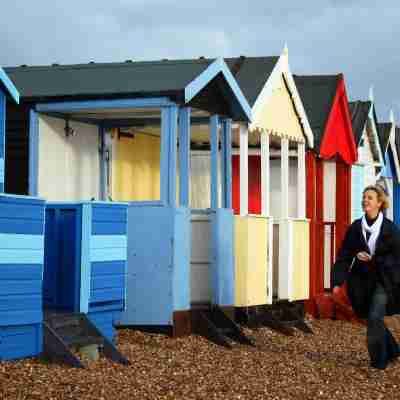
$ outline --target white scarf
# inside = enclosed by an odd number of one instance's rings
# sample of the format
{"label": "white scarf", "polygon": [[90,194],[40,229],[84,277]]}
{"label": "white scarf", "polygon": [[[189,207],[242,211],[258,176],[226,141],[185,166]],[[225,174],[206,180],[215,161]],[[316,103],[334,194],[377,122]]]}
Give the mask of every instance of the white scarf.
{"label": "white scarf", "polygon": [[[376,244],[381,228],[383,221],[383,216],[382,212],[379,212],[378,216],[375,222],[370,226],[367,223],[365,215],[362,218],[362,229],[363,235],[365,239],[366,240],[370,251],[370,255],[373,256],[375,252]],[[370,234],[368,241],[366,239],[366,232],[369,232]]]}

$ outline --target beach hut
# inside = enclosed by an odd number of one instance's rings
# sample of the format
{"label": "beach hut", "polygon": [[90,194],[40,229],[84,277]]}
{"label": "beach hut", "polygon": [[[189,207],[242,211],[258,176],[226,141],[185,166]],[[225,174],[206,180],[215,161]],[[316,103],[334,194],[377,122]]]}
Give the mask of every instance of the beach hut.
{"label": "beach hut", "polygon": [[378,124],[372,94],[369,101],[358,101],[350,102],[349,105],[352,121],[353,132],[358,152],[358,160],[352,167],[351,185],[352,189],[351,204],[351,219],[352,221],[363,216],[362,207],[362,192],[365,187],[369,185],[375,184],[377,177],[384,165],[384,158],[380,143],[378,131]]}
{"label": "beach hut", "polygon": [[379,175],[378,183],[380,183],[385,189],[391,200],[390,202],[390,206],[386,211],[386,216],[396,223],[400,223],[400,210],[399,206],[400,202],[400,189],[399,185],[400,175],[399,153],[396,144],[396,127],[393,113],[391,110],[390,115],[389,122],[381,123],[378,124],[378,128],[385,161],[384,167]]}
{"label": "beach hut", "polygon": [[[98,205],[103,208],[119,208],[113,201],[128,201],[127,243],[123,242],[122,232],[104,232],[114,228],[113,220],[121,221],[120,209],[112,211],[105,221],[98,221],[98,228],[106,236],[114,236],[113,240],[100,239],[90,242],[90,249],[97,249],[96,254],[106,255],[98,246],[110,247],[108,257],[122,257],[122,246],[128,245],[127,260],[126,301],[120,302],[121,298],[99,298],[98,306],[116,304],[125,306],[118,324],[128,326],[168,326],[176,336],[191,331],[191,309],[212,310],[222,319],[233,310],[234,301],[233,240],[233,217],[231,206],[230,150],[231,120],[249,122],[252,111],[223,59],[211,60],[179,61],[133,62],[63,66],[9,68],[10,76],[21,86],[26,103],[30,104],[30,139],[29,192],[37,192],[53,201],[60,200],[81,204],[85,199],[112,200]],[[208,123],[212,157],[210,209],[193,212],[189,207],[189,164],[191,125],[199,122]],[[219,135],[221,139],[223,158],[219,183],[217,165]],[[88,298],[73,301],[84,310],[88,307]],[[94,276],[89,283],[88,271],[81,271],[81,279],[85,275],[85,285],[94,285]],[[82,220],[85,212],[82,208],[74,219]],[[219,185],[223,195],[220,203],[217,196]],[[82,247],[88,248],[88,243],[81,239]],[[103,272],[108,273],[111,266],[106,265]],[[58,204],[52,204],[53,211],[57,212]],[[177,158],[179,162],[179,173],[177,177]],[[92,209],[99,203],[93,200]],[[91,218],[96,224],[96,215]]]}
{"label": "beach hut", "polygon": [[8,166],[6,161],[5,146],[7,128],[11,125],[6,119],[7,104],[19,104],[19,93],[3,69],[0,68],[0,265],[0,361],[38,355],[42,350],[42,301],[41,290],[43,267],[44,241],[44,201],[37,198],[4,193],[4,187],[6,172]]}
{"label": "beach hut", "polygon": [[[6,175],[6,189],[47,199],[44,223],[44,265],[40,273],[40,294],[44,312],[43,319],[44,352],[51,356],[56,356],[78,367],[83,366],[70,350],[74,347],[78,348],[91,345],[100,345],[105,355],[122,362],[127,363],[113,345],[116,335],[115,326],[125,306],[127,243],[127,204],[100,202],[100,175],[99,128],[95,124],[74,121],[71,126],[70,114],[77,109],[70,92],[75,90],[68,75],[71,70],[53,67],[26,67],[6,68],[10,77],[20,89],[21,99],[20,107],[8,105],[12,123],[5,130],[11,139],[7,144],[6,164],[9,169]],[[69,95],[71,102],[62,101]],[[16,182],[20,173],[22,179]],[[18,160],[22,162],[17,169]]]}
{"label": "beach hut", "polygon": [[347,228],[351,221],[351,175],[352,165],[358,160],[357,149],[353,133],[351,117],[346,92],[343,74],[334,75],[294,76],[295,81],[314,135],[314,149],[307,150],[307,183],[306,187],[307,197],[307,217],[311,220],[310,231],[310,301],[308,305],[308,311],[315,314],[314,297],[331,288],[331,269],[337,251],[342,241]]}
{"label": "beach hut", "polygon": [[[312,132],[290,70],[288,59],[288,50],[286,46],[279,57],[250,57],[228,58],[226,61],[244,93],[252,108],[252,122],[248,124],[233,124],[232,188],[232,202],[235,215],[235,304],[238,309],[248,314],[261,305],[271,304],[275,301],[292,301],[308,299],[309,277],[309,228],[305,213],[305,148],[314,146]],[[208,188],[209,152],[200,149],[203,143],[193,143],[199,150],[193,151],[192,164],[193,174],[191,194],[193,205],[205,205],[210,192]]]}

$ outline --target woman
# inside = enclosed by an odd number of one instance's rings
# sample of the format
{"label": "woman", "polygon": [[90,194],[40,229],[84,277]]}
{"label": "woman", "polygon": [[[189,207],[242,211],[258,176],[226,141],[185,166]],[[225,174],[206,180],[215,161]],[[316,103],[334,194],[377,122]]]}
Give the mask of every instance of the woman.
{"label": "woman", "polygon": [[359,318],[367,318],[367,344],[372,368],[385,369],[388,363],[396,359],[400,354],[400,350],[398,345],[390,332],[384,324],[384,316],[400,313],[400,231],[394,223],[383,216],[383,210],[389,207],[388,199],[383,189],[378,185],[366,187],[363,192],[362,206],[365,214],[361,219],[355,220],[348,229],[333,269],[333,291],[338,293],[338,287],[347,280],[348,295],[354,311]]}

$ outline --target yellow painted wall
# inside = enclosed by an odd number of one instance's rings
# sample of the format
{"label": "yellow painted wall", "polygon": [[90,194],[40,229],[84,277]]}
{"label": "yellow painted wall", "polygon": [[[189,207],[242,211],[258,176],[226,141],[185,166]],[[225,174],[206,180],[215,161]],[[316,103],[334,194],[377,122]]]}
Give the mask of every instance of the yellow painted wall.
{"label": "yellow painted wall", "polygon": [[112,172],[112,198],[116,201],[139,201],[160,200],[160,137],[137,133],[134,138],[118,138],[114,134]]}
{"label": "yellow painted wall", "polygon": [[286,135],[297,141],[303,141],[304,137],[300,122],[296,114],[294,106],[290,97],[290,94],[286,87],[283,76],[281,74],[272,90],[272,94],[265,103],[260,105],[255,111],[253,115],[253,121],[252,126],[262,128],[270,131],[272,130],[278,136]]}
{"label": "yellow painted wall", "polygon": [[235,307],[243,307],[266,304],[267,302],[267,283],[268,261],[268,218],[257,216],[234,216],[235,251]]}
{"label": "yellow painted wall", "polygon": [[292,222],[293,224],[293,260],[294,266],[292,295],[290,301],[309,299],[309,222],[302,220],[296,220]]}

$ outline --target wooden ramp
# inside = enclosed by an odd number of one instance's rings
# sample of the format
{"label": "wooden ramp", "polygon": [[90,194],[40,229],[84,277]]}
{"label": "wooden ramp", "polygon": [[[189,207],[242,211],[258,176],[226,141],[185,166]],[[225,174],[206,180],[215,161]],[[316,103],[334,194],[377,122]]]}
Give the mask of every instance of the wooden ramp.
{"label": "wooden ramp", "polygon": [[286,302],[280,302],[272,305],[259,306],[250,308],[246,311],[242,309],[237,310],[237,314],[236,319],[252,328],[258,328],[264,326],[283,334],[289,336],[293,335],[296,329],[300,330],[305,333],[312,334],[313,332],[304,320],[304,309],[301,304]]}
{"label": "wooden ramp", "polygon": [[84,368],[85,366],[79,355],[79,350],[87,346],[93,345],[98,346],[98,350],[106,357],[114,361],[125,365],[129,365],[129,361],[119,352],[115,345],[100,332],[97,328],[88,318],[86,314],[80,313],[45,313],[45,317],[43,326],[44,338],[44,342],[43,351],[45,356],[51,360],[58,362],[63,362],[73,367]]}
{"label": "wooden ramp", "polygon": [[192,310],[192,325],[193,333],[196,333],[219,345],[223,346],[227,348],[232,348],[233,343],[237,343],[251,346],[255,346],[250,338],[248,338],[238,324],[236,324],[219,306],[211,306],[211,307],[203,309]]}

